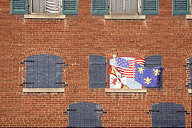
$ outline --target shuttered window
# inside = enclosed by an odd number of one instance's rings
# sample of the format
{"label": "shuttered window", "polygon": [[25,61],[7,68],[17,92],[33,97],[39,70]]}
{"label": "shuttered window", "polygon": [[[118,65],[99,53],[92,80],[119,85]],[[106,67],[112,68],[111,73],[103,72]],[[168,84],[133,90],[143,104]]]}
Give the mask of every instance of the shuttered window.
{"label": "shuttered window", "polygon": [[62,65],[63,59],[60,57],[52,55],[42,54],[38,54],[40,55],[35,55],[27,57],[26,62],[26,84],[26,88],[62,88],[62,83],[61,85],[62,79]]}
{"label": "shuttered window", "polygon": [[171,103],[158,103],[153,105],[152,106],[152,127],[185,127],[185,121],[184,110],[184,106],[179,104]]}
{"label": "shuttered window", "polygon": [[172,6],[173,10],[173,15],[186,15],[190,13],[190,1],[188,0],[175,0],[171,1],[173,2],[173,8]]}
{"label": "shuttered window", "polygon": [[65,15],[77,15],[78,13],[78,0],[11,0],[11,14],[45,14],[49,14],[60,15],[61,13]]}
{"label": "shuttered window", "polygon": [[[136,15],[140,14],[147,15],[158,15],[159,13],[159,0],[92,0],[92,15],[126,15]],[[109,6],[109,10],[108,8]]]}
{"label": "shuttered window", "polygon": [[68,127],[102,127],[101,122],[101,113],[102,113],[101,109],[101,105],[93,103],[83,102],[81,102],[79,103],[70,104],[69,107],[68,111],[69,111]]}
{"label": "shuttered window", "polygon": [[[162,80],[163,82],[162,73],[163,70],[162,65],[162,56],[160,55],[152,55],[154,56],[149,56],[145,58],[144,68],[141,69],[144,69],[142,73],[145,74],[145,75],[141,77],[136,72],[134,75],[135,80],[141,84],[146,87],[161,88],[162,86]],[[107,69],[106,62],[106,58],[102,56],[96,55],[89,55],[89,88],[106,88],[107,84],[106,79],[106,67]],[[145,84],[148,79],[150,81],[147,85]],[[117,80],[113,82],[118,82],[118,81],[115,76],[114,80]],[[137,64],[135,68],[138,72],[138,68]],[[113,76],[110,80],[110,83],[113,78]],[[112,73],[112,71],[109,72]],[[118,69],[113,69],[116,70]],[[141,73],[140,74],[141,76]],[[148,77],[150,78],[147,78]]]}

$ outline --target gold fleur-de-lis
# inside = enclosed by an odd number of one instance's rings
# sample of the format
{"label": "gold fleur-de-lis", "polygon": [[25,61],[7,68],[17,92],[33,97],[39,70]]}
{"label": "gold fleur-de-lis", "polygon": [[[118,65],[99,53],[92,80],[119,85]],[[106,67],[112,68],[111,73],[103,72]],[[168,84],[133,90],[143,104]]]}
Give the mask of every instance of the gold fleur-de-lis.
{"label": "gold fleur-de-lis", "polygon": [[144,78],[146,84],[150,84],[152,79],[148,77],[146,78]]}
{"label": "gold fleur-de-lis", "polygon": [[141,75],[145,69],[141,68],[143,67],[138,67],[138,71]]}
{"label": "gold fleur-de-lis", "polygon": [[158,69],[153,69],[154,73],[153,73],[155,76],[160,75],[161,71]]}

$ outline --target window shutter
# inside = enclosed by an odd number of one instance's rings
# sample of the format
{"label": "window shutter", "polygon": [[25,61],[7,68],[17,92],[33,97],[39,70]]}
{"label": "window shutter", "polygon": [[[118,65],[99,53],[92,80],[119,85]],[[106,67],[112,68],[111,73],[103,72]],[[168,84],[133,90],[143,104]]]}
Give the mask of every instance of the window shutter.
{"label": "window shutter", "polygon": [[91,5],[92,10],[90,11],[92,11],[92,15],[108,15],[108,0],[92,0],[92,7]]}
{"label": "window shutter", "polygon": [[145,67],[150,68],[158,67],[162,67],[162,55],[151,55],[153,56],[149,56],[145,58],[145,65],[144,63]]}
{"label": "window shutter", "polygon": [[89,88],[106,88],[106,58],[101,56],[95,55],[89,55]]}
{"label": "window shutter", "polygon": [[190,13],[190,7],[189,0],[175,0],[171,1],[173,2],[173,8],[172,6],[173,10],[173,15],[185,15]]}
{"label": "window shutter", "polygon": [[190,65],[189,63],[190,76],[190,81],[191,85],[190,83],[191,86],[190,86],[192,90],[192,56],[190,59],[189,57],[189,61]]}
{"label": "window shutter", "polygon": [[27,56],[27,60],[32,60],[35,62],[26,62],[26,82],[32,82],[35,84],[28,84],[27,83],[26,88],[62,88],[62,84],[57,84],[55,83],[62,82],[62,64],[57,64],[55,63],[60,63],[62,62],[62,58],[57,56],[44,54],[39,54],[41,55],[35,55],[28,57]]}
{"label": "window shutter", "polygon": [[[162,67],[162,55],[151,55],[153,56],[149,56],[145,58],[145,62],[144,66],[147,68]],[[163,84],[163,79],[161,75],[160,79],[159,88],[161,88]]]}
{"label": "window shutter", "polygon": [[81,103],[77,103],[71,104],[69,106],[69,120],[68,124],[69,126],[67,127],[102,127],[101,122],[101,112],[99,111],[94,111],[98,109],[96,108],[101,108],[101,105],[95,104],[95,103],[79,102]]}
{"label": "window shutter", "polygon": [[158,15],[159,13],[159,0],[142,0],[142,14],[145,15]]}
{"label": "window shutter", "polygon": [[152,127],[185,127],[185,118],[183,110],[184,112],[184,106],[180,105],[181,104],[169,103],[159,103],[152,105]]}
{"label": "window shutter", "polygon": [[62,13],[66,15],[78,15],[78,0],[62,0]]}
{"label": "window shutter", "polygon": [[11,0],[11,14],[28,14],[28,0]]}

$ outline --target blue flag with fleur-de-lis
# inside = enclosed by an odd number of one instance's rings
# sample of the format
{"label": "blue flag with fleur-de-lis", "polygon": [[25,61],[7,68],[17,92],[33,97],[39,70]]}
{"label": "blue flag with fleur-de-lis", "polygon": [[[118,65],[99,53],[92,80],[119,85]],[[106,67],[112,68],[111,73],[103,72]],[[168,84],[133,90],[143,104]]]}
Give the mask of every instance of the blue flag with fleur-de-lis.
{"label": "blue flag with fleur-de-lis", "polygon": [[160,85],[160,83],[161,81],[163,68],[161,67],[147,68],[142,66],[138,64],[135,64],[135,81],[139,82],[141,84],[146,87],[150,87],[154,88],[155,87],[159,87]]}

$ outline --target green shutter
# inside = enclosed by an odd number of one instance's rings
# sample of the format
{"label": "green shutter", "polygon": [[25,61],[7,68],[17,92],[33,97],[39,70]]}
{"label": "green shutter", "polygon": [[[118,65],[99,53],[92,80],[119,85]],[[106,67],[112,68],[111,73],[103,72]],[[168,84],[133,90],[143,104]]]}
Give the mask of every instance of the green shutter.
{"label": "green shutter", "polygon": [[185,15],[190,13],[190,9],[189,0],[174,0],[172,1],[173,3],[173,15]]}
{"label": "green shutter", "polygon": [[108,15],[108,0],[92,0],[92,4],[91,9],[92,15]]}
{"label": "green shutter", "polygon": [[11,14],[28,14],[28,0],[11,0]]}
{"label": "green shutter", "polygon": [[159,0],[142,0],[142,14],[145,15],[158,15],[159,13]]}
{"label": "green shutter", "polygon": [[62,0],[62,14],[69,15],[78,15],[78,0]]}

